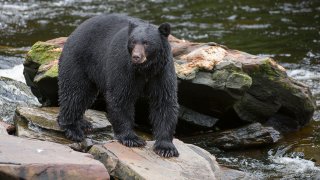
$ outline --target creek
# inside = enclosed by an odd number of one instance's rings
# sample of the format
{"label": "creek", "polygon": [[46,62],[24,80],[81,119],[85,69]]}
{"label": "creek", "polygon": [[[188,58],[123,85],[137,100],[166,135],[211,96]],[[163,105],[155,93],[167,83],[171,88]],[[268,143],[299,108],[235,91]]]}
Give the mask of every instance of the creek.
{"label": "creek", "polygon": [[156,24],[168,21],[172,27],[172,34],[178,38],[201,42],[214,42],[225,45],[232,49],[236,49],[257,55],[271,57],[287,69],[288,75],[308,85],[316,98],[317,108],[312,122],[300,131],[286,135],[280,142],[272,146],[256,149],[250,149],[227,152],[219,150],[204,139],[199,142],[191,142],[204,148],[216,156],[219,163],[231,167],[252,173],[262,179],[312,179],[320,176],[320,30],[320,1],[316,0],[301,1],[297,0],[286,1],[240,0],[236,1],[226,0],[199,0],[195,1],[189,0],[134,0],[130,1],[120,0],[59,0],[51,1],[47,0],[39,1],[34,0],[24,1],[8,1],[0,0],[0,76],[6,76],[24,82],[22,64],[25,54],[35,42],[48,40],[56,37],[67,36],[82,22],[86,19],[99,14],[112,12],[123,13],[141,18]]}

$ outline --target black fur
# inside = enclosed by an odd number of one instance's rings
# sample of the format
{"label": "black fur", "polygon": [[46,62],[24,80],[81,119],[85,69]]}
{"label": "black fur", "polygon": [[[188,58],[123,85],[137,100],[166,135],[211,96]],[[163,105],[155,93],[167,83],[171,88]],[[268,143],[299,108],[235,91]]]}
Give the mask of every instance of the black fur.
{"label": "black fur", "polygon": [[[177,98],[177,82],[171,50],[167,38],[170,33],[170,28],[169,24],[162,24],[159,28],[142,20],[118,14],[111,14],[109,15],[102,15],[89,19],[82,24],[71,34],[66,43],[59,61],[59,91],[60,113],[58,119],[58,123],[66,132],[66,136],[70,139],[77,141],[83,140],[85,130],[91,129],[90,125],[84,122],[83,115],[86,109],[88,109],[94,101],[98,92],[104,93],[107,104],[108,117],[113,126],[116,139],[121,143],[127,146],[144,146],[145,142],[137,136],[133,130],[135,103],[139,97],[148,97],[150,101],[150,112],[149,117],[153,126],[153,133],[156,140],[154,147],[154,151],[158,154],[165,157],[179,156],[179,154],[172,142],[177,120],[178,107]],[[147,60],[141,64],[134,64],[131,59],[131,52],[136,44],[143,44],[145,49]]]}

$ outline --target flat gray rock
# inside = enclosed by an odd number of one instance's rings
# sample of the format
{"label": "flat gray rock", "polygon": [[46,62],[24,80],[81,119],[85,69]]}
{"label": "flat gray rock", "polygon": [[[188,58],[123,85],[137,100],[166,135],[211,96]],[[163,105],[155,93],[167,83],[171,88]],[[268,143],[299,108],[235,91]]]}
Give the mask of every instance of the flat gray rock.
{"label": "flat gray rock", "polygon": [[[54,142],[62,144],[70,144],[75,143],[67,138],[66,140],[63,130],[61,130],[57,122],[57,118],[59,111],[59,107],[25,107],[19,106],[16,110],[14,121],[16,128],[16,135],[20,137],[24,137]],[[94,141],[103,142],[108,140],[113,139],[112,127],[110,123],[107,119],[104,112],[93,110],[87,110],[85,114],[85,118],[92,123],[93,127],[93,131],[91,133],[87,134],[87,138],[84,144],[88,144],[88,139],[92,139]],[[74,149],[82,151],[82,149],[86,149],[88,145],[81,145],[77,147],[73,144]]]}
{"label": "flat gray rock", "polygon": [[[100,160],[107,168],[111,176],[121,179],[137,179],[168,180],[176,179],[209,180],[220,179],[231,176],[225,176],[221,170],[214,156],[213,156],[208,152],[196,146],[190,144],[186,144],[179,140],[174,139],[174,143],[180,154],[180,157],[168,158],[162,158],[153,152],[152,147],[155,141],[147,141],[146,147],[142,148],[130,148],[122,145],[115,141],[111,141],[103,145],[94,145],[89,152],[94,155],[96,159]],[[237,171],[237,173],[233,173],[232,177],[245,177],[245,173]],[[232,171],[231,169],[228,173]]]}
{"label": "flat gray rock", "polygon": [[192,110],[183,106],[180,106],[179,111],[179,120],[183,120],[186,123],[190,124],[190,126],[194,125],[199,126],[203,128],[213,128],[213,127],[218,121],[218,119],[211,116],[205,115],[198,112]]}
{"label": "flat gray rock", "polygon": [[[57,117],[59,112],[59,108],[57,107],[44,107],[40,108],[36,107],[24,107],[20,106],[19,108],[18,106],[16,111],[17,115],[23,116],[24,119],[41,128],[53,130],[62,132],[57,122]],[[106,119],[105,114],[104,112],[93,110],[87,110],[85,113],[85,118],[92,123],[94,132],[95,131],[106,130],[110,130],[111,126],[110,122]]]}

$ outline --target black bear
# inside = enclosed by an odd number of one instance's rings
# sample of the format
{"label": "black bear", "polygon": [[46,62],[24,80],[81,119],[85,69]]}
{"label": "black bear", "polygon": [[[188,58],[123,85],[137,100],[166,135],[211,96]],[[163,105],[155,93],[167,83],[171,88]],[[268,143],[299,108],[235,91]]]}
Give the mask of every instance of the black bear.
{"label": "black bear", "polygon": [[165,158],[180,155],[172,142],[177,122],[178,107],[177,98],[177,80],[170,45],[168,41],[168,37],[170,33],[170,24],[164,23],[157,27],[140,19],[118,14],[111,14],[97,16],[85,21],[70,35],[63,49],[59,62],[59,74],[58,78],[60,111],[58,118],[58,122],[61,128],[65,130],[66,137],[72,140],[79,141],[84,140],[84,131],[92,128],[90,123],[83,119],[84,112],[92,105],[98,93],[103,93],[107,104],[107,115],[113,127],[116,139],[121,143],[130,147],[136,147],[143,146],[147,143],[135,134],[133,130],[134,121],[135,105],[138,98],[145,97],[149,99],[149,118],[152,124],[153,134],[156,141],[154,145],[154,151]]}

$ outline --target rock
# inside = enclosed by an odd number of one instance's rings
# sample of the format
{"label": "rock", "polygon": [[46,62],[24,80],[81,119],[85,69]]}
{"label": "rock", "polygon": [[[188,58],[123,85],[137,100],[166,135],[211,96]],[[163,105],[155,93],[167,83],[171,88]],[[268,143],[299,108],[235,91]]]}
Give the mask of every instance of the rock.
{"label": "rock", "polygon": [[183,127],[183,132],[188,132],[186,131],[192,132],[198,130],[210,129],[214,127],[214,126],[218,121],[218,119],[207,115],[202,114],[191,109],[187,108],[183,106],[180,106],[179,113],[179,121],[178,123],[179,129],[176,130],[179,132],[181,132]]}
{"label": "rock", "polygon": [[[181,104],[195,111],[216,117],[222,121],[218,121],[228,126],[237,122],[237,118],[249,122],[261,122],[272,121],[268,124],[276,124],[278,129],[287,131],[299,129],[309,122],[315,109],[315,102],[308,87],[288,77],[284,68],[277,64],[273,59],[251,55],[240,51],[234,50],[212,43],[195,43],[184,41],[171,37],[170,41],[173,53],[176,59],[176,71],[178,76],[181,80],[179,87],[179,100]],[[198,55],[194,55],[196,51]],[[195,74],[191,76],[188,74]],[[213,63],[206,62],[210,61]]]}
{"label": "rock", "polygon": [[33,106],[38,106],[40,105],[36,98],[32,93],[27,85],[21,82],[13,80],[8,78],[2,77],[0,77],[0,119],[8,123],[12,123],[13,118],[15,109],[18,105]]}
{"label": "rock", "polygon": [[[214,43],[196,43],[178,39],[170,35],[169,39],[175,61],[176,73],[179,79],[179,91],[178,93],[180,105],[194,113],[193,117],[181,117],[179,118],[187,124],[191,122],[200,126],[203,131],[209,127],[218,126],[223,128],[238,127],[249,122],[254,122],[267,123],[278,129],[285,132],[299,129],[309,122],[316,108],[315,101],[308,87],[288,77],[284,68],[277,64],[273,59],[264,57],[256,56],[240,51],[228,49],[227,47]],[[25,75],[27,83],[32,88],[39,100],[46,106],[52,106],[57,104],[57,60],[64,42],[67,38],[60,38],[50,41],[36,43],[29,52],[25,64]],[[180,115],[185,114],[183,109]],[[210,126],[215,123],[219,120],[216,125]]]}
{"label": "rock", "polygon": [[188,142],[199,142],[204,139],[206,139],[207,146],[214,146],[225,150],[238,149],[243,149],[247,148],[260,146],[264,146],[276,143],[280,140],[281,136],[280,132],[279,132],[272,127],[265,127],[258,123],[254,123],[237,129],[228,130],[220,132],[210,133],[192,137],[193,138],[188,138]]}
{"label": "rock", "polygon": [[45,42],[38,42],[33,45],[31,50],[27,54],[26,59],[24,62],[24,74],[26,81],[27,85],[31,87],[32,92],[38,97],[39,102],[45,106],[50,105],[58,105],[58,98],[57,94],[58,90],[57,83],[57,79],[56,77],[58,72],[57,63],[61,53],[63,45],[66,39],[67,38],[58,38],[53,40]]}
{"label": "rock", "polygon": [[56,120],[58,115],[59,108],[55,107],[44,107],[40,108],[36,107],[25,107],[19,106],[16,111],[16,114],[14,119],[16,127],[16,135],[20,137],[25,137],[32,138],[54,142],[62,144],[68,144],[75,149],[79,150],[83,150],[91,146],[95,143],[101,143],[108,140],[113,139],[112,127],[109,121],[105,118],[105,113],[93,110],[87,110],[85,114],[85,118],[92,123],[93,127],[93,132],[87,135],[87,139],[80,143],[71,144],[74,142],[65,138],[64,132],[59,127]]}
{"label": "rock", "polygon": [[68,147],[54,143],[36,140],[25,139],[7,135],[8,136],[0,136],[0,145],[1,149],[0,164],[0,179],[77,179],[81,180],[92,179],[109,179],[109,174],[103,164],[98,161],[93,159],[91,155],[74,151]]}
{"label": "rock", "polygon": [[8,135],[8,134],[6,125],[7,124],[1,121],[0,122],[0,135]]}
{"label": "rock", "polygon": [[[115,141],[111,141],[103,145],[95,145],[90,149],[89,153],[93,154],[94,157],[102,162],[106,167],[111,176],[120,179],[198,179],[222,179],[224,175],[216,161],[215,157],[206,151],[196,146],[189,144],[185,144],[175,138],[174,143],[181,155],[177,158],[163,158],[155,154],[152,149],[154,141],[147,141],[146,147],[142,148],[130,148],[122,145]],[[244,175],[240,173],[242,178]]]}
{"label": "rock", "polygon": [[15,133],[15,126],[11,125],[12,124],[7,124],[7,123],[0,120],[0,135],[4,135],[13,134]]}

